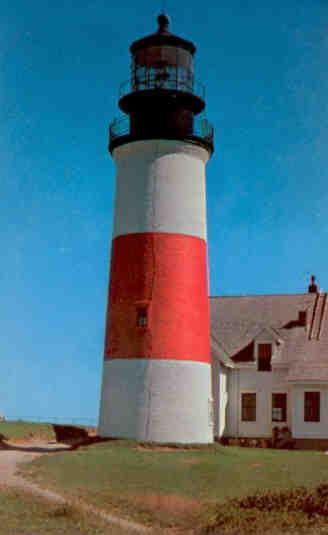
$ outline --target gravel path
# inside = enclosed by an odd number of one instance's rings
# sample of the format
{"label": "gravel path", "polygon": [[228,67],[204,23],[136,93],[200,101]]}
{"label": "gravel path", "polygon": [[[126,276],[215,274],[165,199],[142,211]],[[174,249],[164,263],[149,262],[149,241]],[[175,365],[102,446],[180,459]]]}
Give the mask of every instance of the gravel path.
{"label": "gravel path", "polygon": [[26,492],[32,493],[55,503],[71,505],[84,511],[98,516],[112,525],[118,526],[127,531],[126,534],[131,533],[151,533],[151,530],[137,523],[123,519],[80,501],[70,500],[53,491],[45,489],[25,479],[16,473],[18,468],[21,463],[29,462],[36,458],[46,454],[50,454],[55,452],[69,450],[69,446],[54,443],[38,442],[21,443],[17,444],[6,442],[0,443],[0,486],[19,488]]}

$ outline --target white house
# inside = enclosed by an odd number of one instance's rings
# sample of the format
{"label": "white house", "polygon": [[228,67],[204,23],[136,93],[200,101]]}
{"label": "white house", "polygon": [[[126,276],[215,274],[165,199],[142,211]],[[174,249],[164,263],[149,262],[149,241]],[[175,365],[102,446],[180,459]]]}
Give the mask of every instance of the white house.
{"label": "white house", "polygon": [[222,297],[210,297],[211,323],[211,345],[213,364],[214,432],[216,438],[229,437],[265,438],[272,436],[272,428],[288,426],[299,446],[328,445],[328,346],[327,293],[319,293],[313,277],[307,294]]}

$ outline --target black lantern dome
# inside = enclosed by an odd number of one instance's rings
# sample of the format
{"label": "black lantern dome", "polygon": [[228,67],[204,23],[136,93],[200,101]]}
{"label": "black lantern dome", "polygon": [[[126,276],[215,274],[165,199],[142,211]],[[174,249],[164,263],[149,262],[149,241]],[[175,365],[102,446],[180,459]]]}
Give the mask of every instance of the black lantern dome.
{"label": "black lantern dome", "polygon": [[213,152],[213,133],[212,128],[204,116],[195,118],[205,109],[205,94],[204,87],[194,80],[194,68],[193,57],[196,49],[193,43],[169,32],[169,18],[164,14],[160,14],[157,19],[159,29],[154,33],[133,42],[130,48],[132,58],[130,79],[120,87],[119,108],[129,116],[127,125],[127,119],[113,122],[110,131],[110,151],[120,144],[135,140],[158,138],[187,140],[201,144]]}

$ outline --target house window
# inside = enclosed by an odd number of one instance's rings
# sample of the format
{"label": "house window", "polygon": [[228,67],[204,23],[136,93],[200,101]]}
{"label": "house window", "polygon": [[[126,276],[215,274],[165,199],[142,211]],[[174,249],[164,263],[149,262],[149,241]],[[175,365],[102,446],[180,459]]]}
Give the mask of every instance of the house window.
{"label": "house window", "polygon": [[137,309],[137,316],[136,323],[137,327],[142,328],[146,328],[148,325],[148,312],[147,307],[142,307]]}
{"label": "house window", "polygon": [[287,394],[285,393],[273,393],[272,396],[272,422],[286,422],[287,418]]}
{"label": "house window", "polygon": [[304,392],[304,422],[320,422],[320,392],[316,391],[314,392]]}
{"label": "house window", "polygon": [[272,344],[258,344],[258,371],[271,371]]}
{"label": "house window", "polygon": [[244,421],[251,422],[255,422],[256,420],[256,393],[243,393],[242,396],[241,401],[242,409],[241,420]]}

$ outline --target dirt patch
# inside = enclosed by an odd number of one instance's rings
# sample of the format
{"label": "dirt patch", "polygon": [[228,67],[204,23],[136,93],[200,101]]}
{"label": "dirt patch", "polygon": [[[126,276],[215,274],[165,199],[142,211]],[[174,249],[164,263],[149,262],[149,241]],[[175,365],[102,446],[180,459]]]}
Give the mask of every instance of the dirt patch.
{"label": "dirt patch", "polygon": [[195,465],[200,463],[201,461],[200,459],[196,458],[184,458],[179,461],[183,464],[190,465]]}
{"label": "dirt patch", "polygon": [[175,528],[169,527],[171,528],[161,528],[161,532],[160,530],[161,535],[200,535],[201,532],[200,532],[199,528],[193,529],[189,528],[189,529],[184,528],[186,527],[179,528],[181,527],[173,527]]}
{"label": "dirt patch", "polygon": [[137,496],[133,498],[134,504],[149,512],[156,515],[156,513],[168,515],[175,518],[189,518],[198,515],[202,509],[202,505],[198,500],[177,495],[163,495],[152,494],[148,495]]}
{"label": "dirt patch", "polygon": [[24,445],[30,444],[32,445],[36,443],[43,443],[41,444],[47,443],[45,444],[53,443],[53,441],[49,440],[50,441],[45,441],[42,436],[35,434],[30,434],[23,438],[11,438],[10,441],[6,439],[6,443],[7,442],[14,445],[21,445],[26,446]]}
{"label": "dirt patch", "polygon": [[191,447],[167,446],[153,445],[151,444],[147,445],[139,444],[133,449],[140,451],[145,451],[143,452],[149,451],[149,452],[153,451],[160,452],[176,452],[174,453],[180,452],[201,451],[204,449],[200,447]]}

